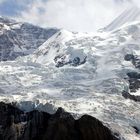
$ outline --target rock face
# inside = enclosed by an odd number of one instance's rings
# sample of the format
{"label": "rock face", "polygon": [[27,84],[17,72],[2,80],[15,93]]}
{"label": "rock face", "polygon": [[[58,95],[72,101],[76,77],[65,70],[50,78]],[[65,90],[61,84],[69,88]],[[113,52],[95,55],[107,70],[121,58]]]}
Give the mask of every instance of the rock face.
{"label": "rock face", "polygon": [[131,72],[127,73],[127,74],[129,78],[128,80],[129,82],[129,86],[130,92],[136,92],[140,87],[140,79],[139,81],[140,77],[140,73],[134,72]]}
{"label": "rock face", "polygon": [[[122,96],[127,99],[134,100],[132,101],[140,102],[140,96],[130,95],[132,94],[129,94],[132,92],[137,92],[137,91],[140,87],[140,73],[136,71],[131,71],[133,72],[129,72],[127,73],[129,85],[129,89],[130,93],[129,93],[128,91],[124,91],[122,92]],[[139,57],[132,54],[128,54],[126,55],[125,55],[124,59],[127,61],[131,61],[134,66],[136,69],[140,69],[140,59]]]}
{"label": "rock face", "polygon": [[0,61],[12,60],[19,56],[22,56],[30,54],[32,52],[41,45],[48,39],[58,31],[58,29],[44,29],[37,26],[32,25],[27,23],[15,22],[17,21],[1,18],[0,19]]}
{"label": "rock face", "polygon": [[66,112],[61,108],[58,109],[56,113],[52,115],[45,112],[40,112],[36,110],[26,113],[26,114],[22,111],[10,104],[0,103],[0,114],[1,120],[0,118],[1,132],[0,139],[3,140],[55,140],[119,140],[119,138],[115,137],[107,127],[103,125],[100,121],[95,118],[88,115],[85,115],[80,118],[81,119],[75,120],[72,115]]}
{"label": "rock face", "polygon": [[131,54],[126,54],[124,58],[126,61],[131,61],[132,63],[135,67],[136,68],[140,69],[140,56],[138,56]]}
{"label": "rock face", "polygon": [[5,125],[6,121],[7,121],[7,117],[11,115],[12,115],[16,118],[14,118],[16,124],[17,123],[21,122],[21,114],[24,114],[24,112],[14,106],[15,105],[10,104],[6,104],[2,102],[0,102],[0,125]]}
{"label": "rock face", "polygon": [[122,94],[123,97],[127,99],[130,99],[137,102],[140,102],[140,96],[131,95],[131,94],[125,91],[123,91]]}
{"label": "rock face", "polygon": [[[14,132],[15,132],[15,128],[13,123],[9,121],[11,120],[11,116],[14,116],[14,122],[17,124],[21,122],[21,114],[24,114],[24,112],[20,110],[13,105],[9,104],[6,104],[2,102],[0,102],[0,140],[8,140],[9,137],[12,137],[10,136],[14,134],[10,134]],[[15,139],[15,136],[11,136],[14,137]],[[11,125],[9,125],[10,122]],[[11,138],[10,140],[12,140]]]}

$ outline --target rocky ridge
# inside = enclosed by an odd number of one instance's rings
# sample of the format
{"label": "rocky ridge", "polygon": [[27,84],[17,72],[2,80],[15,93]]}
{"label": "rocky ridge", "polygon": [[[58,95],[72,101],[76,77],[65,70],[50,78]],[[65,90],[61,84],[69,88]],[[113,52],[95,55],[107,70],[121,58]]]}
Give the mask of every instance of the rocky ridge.
{"label": "rocky ridge", "polygon": [[42,112],[35,110],[26,113],[22,111],[16,107],[12,104],[6,104],[2,102],[0,104],[0,123],[1,129],[0,127],[1,132],[0,137],[1,140],[50,140],[101,140],[119,140],[118,135],[113,133],[97,119],[88,115],[83,115],[80,119],[76,120],[74,119],[72,115],[67,112],[66,112],[61,108],[58,109],[55,114],[51,114],[44,112]]}
{"label": "rocky ridge", "polygon": [[58,29],[50,28],[46,29],[27,23],[19,22],[1,17],[0,20],[0,61],[13,60],[19,56],[23,56],[27,55],[31,53],[41,45],[48,39],[58,31]]}

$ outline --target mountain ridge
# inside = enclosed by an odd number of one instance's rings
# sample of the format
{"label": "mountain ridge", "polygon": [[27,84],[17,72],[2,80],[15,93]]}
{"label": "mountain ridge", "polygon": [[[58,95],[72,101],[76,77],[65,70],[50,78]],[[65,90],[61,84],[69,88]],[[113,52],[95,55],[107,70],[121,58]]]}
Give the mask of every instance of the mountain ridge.
{"label": "mountain ridge", "polygon": [[14,20],[4,18],[0,18],[0,39],[1,44],[0,47],[0,60],[12,60],[19,56],[22,56],[27,55],[32,52],[38,47],[42,44],[49,38],[59,30],[57,29],[44,29],[40,27],[30,24],[21,22],[17,22]]}

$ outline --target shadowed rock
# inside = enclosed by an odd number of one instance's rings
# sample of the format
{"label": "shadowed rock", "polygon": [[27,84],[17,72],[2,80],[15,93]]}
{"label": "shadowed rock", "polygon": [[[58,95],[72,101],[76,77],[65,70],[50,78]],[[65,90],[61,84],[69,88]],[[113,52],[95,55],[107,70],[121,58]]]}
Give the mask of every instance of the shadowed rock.
{"label": "shadowed rock", "polygon": [[7,120],[9,116],[13,115],[14,116],[14,120],[16,124],[17,123],[21,121],[21,116],[20,118],[21,114],[23,114],[25,113],[13,105],[11,104],[6,104],[2,102],[0,102],[0,123],[1,125],[5,125]]}
{"label": "shadowed rock", "polygon": [[132,95],[125,91],[123,91],[122,94],[123,97],[127,99],[130,99],[137,102],[140,102],[140,96],[138,96]]}
{"label": "shadowed rock", "polygon": [[[119,140],[119,138],[115,137],[109,129],[105,126],[100,121],[95,118],[88,115],[85,115],[76,121],[70,113],[66,112],[61,108],[58,109],[56,113],[52,115],[45,112],[41,112],[36,110],[29,112],[25,114],[24,112],[9,104],[0,103],[0,116],[4,117],[4,116],[10,120],[2,122],[4,121],[2,120],[0,121],[0,125],[2,125],[1,131],[3,135],[0,135],[0,140],[10,140],[5,138],[11,136],[11,140]],[[22,120],[24,115],[25,117],[24,119],[26,123],[23,124],[19,121]],[[12,115],[13,116],[9,119],[8,114]],[[16,122],[15,124],[15,120],[19,123],[17,124]],[[15,118],[18,117],[18,119]]]}
{"label": "shadowed rock", "polygon": [[134,58],[135,58],[133,54],[126,54],[124,58],[127,62],[128,61],[134,60]]}
{"label": "shadowed rock", "polygon": [[134,72],[130,72],[126,74],[130,77],[128,78],[139,79],[140,79],[140,73]]}
{"label": "shadowed rock", "polygon": [[124,60],[129,61],[131,61],[134,66],[139,69],[140,69],[140,57],[136,55],[131,54],[127,54],[124,56]]}
{"label": "shadowed rock", "polygon": [[140,134],[140,131],[138,127],[134,126],[132,127],[134,128],[136,133],[139,134]]}
{"label": "shadowed rock", "polygon": [[95,118],[88,115],[86,115],[82,116],[79,120],[76,121],[76,127],[79,132],[80,139],[83,140],[117,140],[114,136],[113,138],[111,134],[110,136],[110,130],[106,127],[98,120]]}

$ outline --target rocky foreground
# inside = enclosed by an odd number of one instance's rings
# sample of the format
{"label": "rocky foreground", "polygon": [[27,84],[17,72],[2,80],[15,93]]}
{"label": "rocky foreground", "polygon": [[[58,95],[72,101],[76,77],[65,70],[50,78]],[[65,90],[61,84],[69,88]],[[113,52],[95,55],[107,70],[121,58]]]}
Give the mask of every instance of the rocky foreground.
{"label": "rocky foreground", "polygon": [[74,119],[72,115],[66,112],[61,108],[58,109],[55,114],[52,115],[45,112],[40,112],[36,110],[26,113],[15,107],[14,105],[2,103],[1,101],[0,106],[0,127],[0,140],[119,140],[119,138],[117,138],[116,134],[114,134],[105,126],[97,119],[88,115],[83,115],[80,119],[76,120]]}

